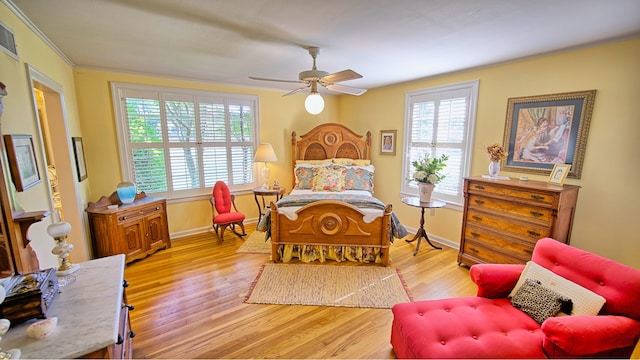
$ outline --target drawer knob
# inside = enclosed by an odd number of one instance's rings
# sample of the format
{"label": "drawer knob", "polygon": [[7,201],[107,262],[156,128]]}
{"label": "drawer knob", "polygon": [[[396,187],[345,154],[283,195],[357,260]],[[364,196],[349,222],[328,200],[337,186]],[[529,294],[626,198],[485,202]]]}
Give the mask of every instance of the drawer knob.
{"label": "drawer knob", "polygon": [[540,233],[537,232],[533,230],[527,230],[527,233],[532,236],[536,237],[540,237]]}
{"label": "drawer knob", "polygon": [[481,235],[478,233],[474,232],[470,232],[470,234],[474,237],[478,237]]}
{"label": "drawer knob", "polygon": [[533,215],[535,217],[540,217],[544,215],[543,213],[535,211],[531,211],[531,215]]}
{"label": "drawer knob", "polygon": [[485,188],[484,186],[480,185],[475,185],[475,188],[479,190],[484,190]]}
{"label": "drawer knob", "polygon": [[532,198],[535,200],[544,200],[545,198],[545,197],[540,195],[532,194],[531,197]]}
{"label": "drawer knob", "polygon": [[481,221],[483,220],[483,218],[479,216],[475,215],[472,216],[472,217],[474,220]]}
{"label": "drawer knob", "polygon": [[532,254],[533,250],[532,252],[532,249],[523,249],[524,252],[528,254]]}
{"label": "drawer knob", "polygon": [[156,206],[155,210],[159,210],[162,208],[160,206]]}
{"label": "drawer knob", "polygon": [[475,203],[481,205],[485,203],[485,201],[483,200],[477,199],[476,198]]}
{"label": "drawer knob", "polygon": [[474,248],[470,247],[469,247],[469,250],[472,252],[477,254],[477,253],[480,251]]}

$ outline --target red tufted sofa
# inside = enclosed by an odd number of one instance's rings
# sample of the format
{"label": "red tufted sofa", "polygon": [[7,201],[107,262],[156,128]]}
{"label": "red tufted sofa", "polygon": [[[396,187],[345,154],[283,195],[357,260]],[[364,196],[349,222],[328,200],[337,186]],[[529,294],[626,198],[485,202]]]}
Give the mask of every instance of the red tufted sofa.
{"label": "red tufted sofa", "polygon": [[525,313],[512,306],[508,295],[515,285],[525,265],[505,264],[480,264],[472,266],[470,270],[471,279],[478,287],[477,296],[403,303],[395,305],[392,310],[394,317],[391,332],[391,343],[397,358],[540,358],[575,357],[580,358],[603,357],[629,357],[640,336],[640,271],[594,254],[564,244],[548,238],[537,241],[531,261],[604,297],[606,301],[598,316],[562,316],[549,318],[540,325]]}

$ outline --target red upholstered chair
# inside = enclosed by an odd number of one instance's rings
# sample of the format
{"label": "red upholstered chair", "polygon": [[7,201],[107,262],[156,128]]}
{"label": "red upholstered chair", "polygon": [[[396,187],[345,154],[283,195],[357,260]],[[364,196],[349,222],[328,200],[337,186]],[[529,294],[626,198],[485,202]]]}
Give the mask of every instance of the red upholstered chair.
{"label": "red upholstered chair", "polygon": [[[212,223],[217,236],[222,240],[227,227],[231,226],[232,231],[238,236],[242,236],[246,235],[243,223],[245,218],[245,214],[238,212],[234,201],[235,197],[230,191],[227,185],[222,181],[218,181],[214,186],[211,199],[210,198],[213,214]],[[235,228],[236,224],[242,229],[242,234],[238,233]],[[219,228],[221,231],[219,234]]]}
{"label": "red upholstered chair", "polygon": [[[516,284],[525,266],[510,264],[480,264],[470,267],[471,280],[478,286],[477,296],[412,302],[395,305],[392,310],[394,317],[391,332],[391,343],[397,358],[546,358],[571,357],[575,358],[612,357],[629,357],[640,337],[640,270],[632,268],[586,251],[547,238],[537,241],[531,261],[554,273],[603,297],[606,301],[597,315],[574,315],[549,317],[540,324],[524,312],[513,306],[508,296]],[[575,295],[574,299],[580,301],[580,297]]]}

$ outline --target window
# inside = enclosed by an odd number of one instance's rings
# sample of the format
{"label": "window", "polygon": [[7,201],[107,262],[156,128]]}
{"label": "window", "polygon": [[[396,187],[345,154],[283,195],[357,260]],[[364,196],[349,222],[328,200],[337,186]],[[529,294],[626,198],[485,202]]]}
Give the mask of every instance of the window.
{"label": "window", "polygon": [[426,153],[433,157],[439,157],[446,153],[449,157],[444,173],[446,177],[435,187],[434,197],[454,204],[463,205],[463,199],[462,186],[464,177],[469,175],[471,156],[473,129],[475,121],[476,102],[478,90],[478,81],[473,81],[453,85],[434,88],[407,93],[406,98],[404,148],[402,194],[417,195],[418,189],[416,184],[406,180],[411,178],[413,171],[412,162]]}
{"label": "window", "polygon": [[134,181],[139,191],[169,198],[178,198],[210,194],[215,181],[225,181],[233,191],[254,188],[255,177],[253,159],[258,135],[257,97],[253,96],[162,88],[140,85],[113,83],[112,87],[122,169],[124,179]]}

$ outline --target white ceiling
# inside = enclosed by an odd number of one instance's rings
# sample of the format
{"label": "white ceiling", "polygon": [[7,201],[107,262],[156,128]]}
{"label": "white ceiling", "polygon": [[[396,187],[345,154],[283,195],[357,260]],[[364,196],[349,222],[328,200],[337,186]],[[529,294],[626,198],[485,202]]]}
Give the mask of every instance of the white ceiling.
{"label": "white ceiling", "polygon": [[295,84],[249,80],[248,76],[296,80],[299,72],[311,69],[312,61],[305,47],[318,45],[320,53],[317,59],[318,69],[332,73],[349,68],[363,75],[362,79],[343,82],[348,86],[373,88],[450,72],[593,44],[640,34],[640,1],[635,0],[230,0],[1,0],[10,6],[19,8],[62,52],[78,68],[104,69],[191,79],[242,86],[290,90],[299,86]]}

